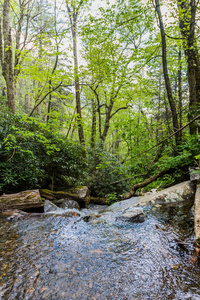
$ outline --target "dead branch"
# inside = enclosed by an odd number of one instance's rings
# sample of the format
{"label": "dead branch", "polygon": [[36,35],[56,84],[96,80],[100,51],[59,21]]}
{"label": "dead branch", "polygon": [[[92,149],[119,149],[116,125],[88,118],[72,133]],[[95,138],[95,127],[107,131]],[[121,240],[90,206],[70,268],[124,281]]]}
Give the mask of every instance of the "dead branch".
{"label": "dead branch", "polygon": [[128,199],[134,196],[137,189],[138,190],[140,188],[147,186],[149,184],[154,181],[158,178],[170,172],[171,169],[166,169],[164,170],[163,170],[154,175],[142,182],[136,184],[132,186],[131,190],[125,195],[124,200],[127,199]]}

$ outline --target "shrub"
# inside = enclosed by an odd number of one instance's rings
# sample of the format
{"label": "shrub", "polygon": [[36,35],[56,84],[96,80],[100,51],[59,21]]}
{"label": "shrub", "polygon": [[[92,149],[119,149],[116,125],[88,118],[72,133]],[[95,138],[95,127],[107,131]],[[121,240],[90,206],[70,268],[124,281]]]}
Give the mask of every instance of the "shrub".
{"label": "shrub", "polygon": [[96,197],[104,197],[108,194],[115,194],[116,198],[123,194],[130,187],[127,187],[126,181],[122,181],[117,183],[113,183],[121,180],[126,177],[126,171],[122,164],[118,161],[116,157],[107,151],[103,151],[101,147],[97,147],[94,149],[89,149],[87,157],[88,161],[88,177],[87,184],[89,188],[92,195]]}
{"label": "shrub", "polygon": [[65,140],[65,137],[58,132],[33,118],[22,115],[13,115],[1,110],[0,115],[0,192],[11,191],[15,191],[34,188],[46,187],[51,183],[62,185],[69,185],[81,177],[85,164],[83,158],[83,151],[81,147],[75,143]]}

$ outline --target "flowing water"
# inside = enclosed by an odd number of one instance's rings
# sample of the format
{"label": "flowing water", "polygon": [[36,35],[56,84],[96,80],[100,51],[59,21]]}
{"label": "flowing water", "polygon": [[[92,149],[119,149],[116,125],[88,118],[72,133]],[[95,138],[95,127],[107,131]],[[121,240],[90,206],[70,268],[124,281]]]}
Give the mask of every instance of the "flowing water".
{"label": "flowing water", "polygon": [[[147,208],[147,221],[139,224],[119,221],[107,216],[107,220],[87,223],[74,217],[68,218],[61,215],[42,215],[30,219],[10,221],[4,218],[0,218],[0,299],[34,299],[38,300],[43,299],[70,299],[95,299],[128,299],[200,299],[200,274],[198,265],[192,265],[191,260],[193,253],[193,220],[176,208],[151,210]],[[184,240],[187,244],[180,248],[176,239]]]}

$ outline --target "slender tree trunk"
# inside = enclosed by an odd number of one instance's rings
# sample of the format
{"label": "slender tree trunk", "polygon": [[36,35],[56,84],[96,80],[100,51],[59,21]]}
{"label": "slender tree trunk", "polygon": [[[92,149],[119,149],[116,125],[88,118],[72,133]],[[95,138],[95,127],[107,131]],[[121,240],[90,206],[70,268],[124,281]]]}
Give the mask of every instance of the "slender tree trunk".
{"label": "slender tree trunk", "polygon": [[92,99],[92,124],[91,139],[91,148],[94,148],[95,146],[96,129],[96,108],[95,101],[96,100]]}
{"label": "slender tree trunk", "polygon": [[156,133],[156,140],[158,143],[159,139],[159,129],[160,123],[159,125],[160,121],[160,114],[161,100],[161,96],[162,80],[162,65],[160,62],[160,69],[158,83],[158,89],[159,93],[158,98],[158,109],[157,118]]}
{"label": "slender tree trunk", "polygon": [[[189,95],[189,108],[188,119],[189,121],[195,117],[198,113],[198,109],[200,104],[200,62],[195,35],[196,6],[196,1],[194,0],[188,1],[190,0],[178,0],[177,2],[179,10],[179,25],[181,32],[183,38],[184,38],[183,42],[185,54],[187,62],[188,73]],[[192,123],[190,126],[190,134],[194,136],[197,132],[197,127],[198,129],[197,123]]]}
{"label": "slender tree trunk", "polygon": [[102,124],[101,126],[101,109],[99,95],[97,91],[98,87],[98,85],[94,88],[91,86],[88,87],[91,89],[95,96],[97,101],[97,107],[96,111],[98,114],[98,122],[99,134],[100,138],[102,134],[101,128]]}
{"label": "slender tree trunk", "polygon": [[[159,0],[155,0],[156,7],[156,11],[158,16],[160,28],[161,37],[162,41],[162,58],[163,70],[165,82],[166,89],[169,103],[172,115],[173,127],[174,132],[176,132],[179,128],[178,120],[177,116],[177,112],[175,102],[173,98],[171,85],[170,82],[169,78],[167,60],[166,43],[164,27],[161,13]],[[178,144],[180,135],[178,132],[175,136],[176,144]]]}
{"label": "slender tree trunk", "polygon": [[10,17],[10,0],[5,0],[3,6],[3,27],[4,47],[4,58],[2,61],[3,63],[2,67],[3,73],[3,75],[5,79],[7,88],[7,94],[8,106],[11,112],[15,114],[15,94],[14,73],[13,61],[12,40],[11,34]]}
{"label": "slender tree trunk", "polygon": [[110,125],[111,114],[114,103],[112,99],[110,99],[110,103],[107,109],[106,113],[106,117],[105,122],[104,129],[103,133],[101,137],[102,141],[104,142],[107,136],[107,135]]}
{"label": "slender tree trunk", "polygon": [[[58,1],[54,0],[54,28],[56,36],[56,48],[57,54],[56,52],[56,57],[53,69],[51,73],[53,75],[57,67],[58,63],[59,56],[58,55],[59,50],[58,41],[57,22],[57,16],[56,12],[57,2]],[[52,99],[52,95],[50,92],[49,97],[47,108],[47,115],[46,122],[48,123],[50,117],[51,107]],[[49,83],[49,90],[53,89],[52,88],[52,81],[50,78]]]}
{"label": "slender tree trunk", "polygon": [[80,91],[80,86],[78,70],[78,64],[77,45],[77,33],[76,35],[77,28],[76,19],[73,19],[72,31],[73,43],[73,47],[74,65],[74,69],[75,85],[76,103],[77,118],[78,130],[79,140],[82,145],[85,145],[84,133],[83,129],[82,116],[81,108]]}
{"label": "slender tree trunk", "polygon": [[28,114],[29,114],[29,94],[25,94],[25,113]]}
{"label": "slender tree trunk", "polygon": [[[179,111],[179,126],[181,129],[182,125],[182,69],[181,54],[181,50],[179,50],[178,61],[179,68],[178,71],[178,95]],[[182,137],[182,133],[181,131],[181,136],[179,137]]]}

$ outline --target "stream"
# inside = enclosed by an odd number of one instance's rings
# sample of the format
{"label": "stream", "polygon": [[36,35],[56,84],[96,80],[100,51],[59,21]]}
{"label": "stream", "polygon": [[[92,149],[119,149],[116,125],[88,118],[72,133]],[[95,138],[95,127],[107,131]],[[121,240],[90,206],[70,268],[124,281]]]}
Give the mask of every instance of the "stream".
{"label": "stream", "polygon": [[[145,299],[200,299],[200,277],[199,266],[192,263],[194,234],[193,229],[193,219],[192,214],[186,216],[181,207],[155,208],[146,207],[145,211],[148,217],[144,223],[134,223],[121,221],[108,214],[104,220],[98,220],[94,222],[86,222],[75,217],[66,217],[62,215],[43,214],[27,219],[10,221],[1,216],[0,221],[0,299],[25,299],[30,300],[51,299],[55,300],[64,299],[96,300],[101,299],[119,299],[124,300]],[[176,241],[180,239],[187,244],[180,246]],[[83,209],[83,214],[91,213],[92,209]]]}

